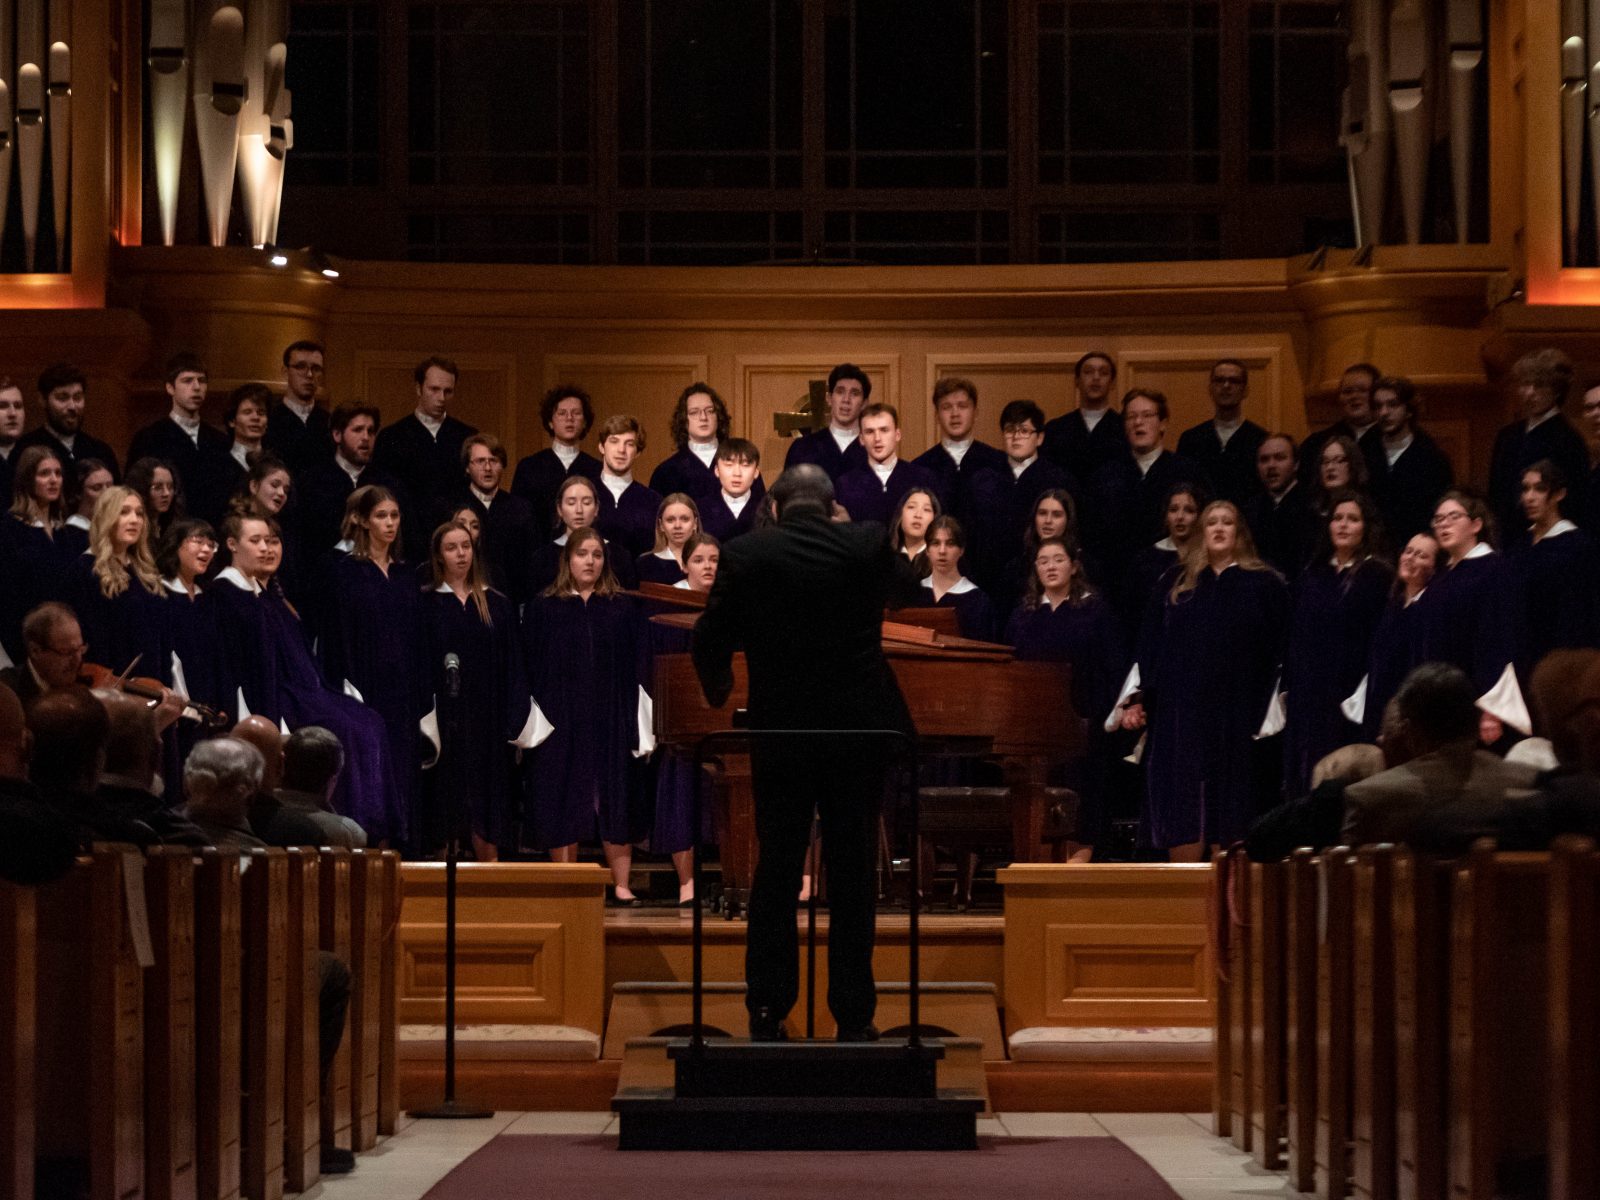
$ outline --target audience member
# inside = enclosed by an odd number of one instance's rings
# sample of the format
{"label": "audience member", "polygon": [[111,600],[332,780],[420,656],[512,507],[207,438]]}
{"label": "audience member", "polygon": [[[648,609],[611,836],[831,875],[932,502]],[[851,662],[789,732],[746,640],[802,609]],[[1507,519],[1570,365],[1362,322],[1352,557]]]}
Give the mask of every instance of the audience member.
{"label": "audience member", "polygon": [[229,736],[209,739],[198,744],[185,762],[183,780],[187,814],[204,833],[210,843],[221,849],[244,851],[266,847],[266,843],[254,833],[248,822],[248,807],[251,797],[260,789],[263,771],[262,755],[254,746],[240,739]]}
{"label": "audience member", "polygon": [[39,789],[26,777],[34,738],[26,724],[22,704],[10,688],[0,687],[0,831],[0,880],[27,885],[47,883],[68,871],[78,850],[71,825],[56,808],[45,803]]}
{"label": "audience member", "polygon": [[304,726],[294,732],[284,744],[282,783],[257,801],[250,811],[251,827],[270,845],[316,845],[355,849],[367,846],[366,834],[356,822],[332,811],[331,798],[344,764],[343,746],[332,732],[320,726]]}

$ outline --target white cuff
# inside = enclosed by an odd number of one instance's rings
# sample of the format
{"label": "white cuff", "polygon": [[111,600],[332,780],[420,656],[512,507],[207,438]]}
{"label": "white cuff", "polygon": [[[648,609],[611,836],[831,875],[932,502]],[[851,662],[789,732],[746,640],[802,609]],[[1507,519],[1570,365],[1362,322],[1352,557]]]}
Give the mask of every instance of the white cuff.
{"label": "white cuff", "polygon": [[530,710],[527,720],[516,738],[512,740],[512,744],[523,749],[531,749],[543,743],[554,732],[554,728],[535,701],[530,700]]}
{"label": "white cuff", "polygon": [[1123,685],[1109,715],[1105,719],[1103,727],[1106,733],[1114,732],[1120,725],[1122,712],[1128,705],[1129,698],[1141,689],[1140,667],[1136,661],[1131,667]]}
{"label": "white cuff", "polygon": [[423,769],[429,769],[437,765],[442,746],[439,728],[437,702],[419,721],[419,731],[432,748],[432,752],[422,763]]}
{"label": "white cuff", "polygon": [[1270,701],[1260,727],[1252,739],[1259,740],[1277,735],[1282,732],[1286,724],[1286,708],[1284,700],[1284,694],[1281,690],[1281,675],[1274,683]]}
{"label": "white cuff", "polygon": [[1128,755],[1124,756],[1124,761],[1134,765],[1139,765],[1141,761],[1146,748],[1148,737],[1148,731],[1142,732],[1133,749]]}
{"label": "white cuff", "polygon": [[342,690],[345,695],[358,701],[364,703],[364,698],[362,694],[348,678],[344,678]]}
{"label": "white cuff", "polygon": [[1365,716],[1369,677],[1364,675],[1354,692],[1341,703],[1340,710],[1343,716],[1352,723],[1358,725],[1363,724]]}
{"label": "white cuff", "polygon": [[2,644],[0,644],[0,670],[9,669],[15,665]]}
{"label": "white cuff", "polygon": [[248,707],[242,687],[237,688],[236,706],[237,714],[236,721],[242,721],[252,715]]}
{"label": "white cuff", "polygon": [[[189,691],[181,660],[176,652],[172,652],[170,658],[170,666],[172,682],[172,690],[177,694],[185,697],[189,696]],[[193,707],[186,705],[180,714],[182,718],[195,721],[200,720],[200,715]],[[0,657],[3,657],[3,651],[0,651]]]}
{"label": "white cuff", "polygon": [[1508,663],[1494,686],[1477,699],[1477,707],[1526,736],[1532,734],[1532,722],[1512,665]]}
{"label": "white cuff", "polygon": [[640,758],[649,756],[655,748],[656,741],[653,729],[653,700],[641,684],[638,689],[637,715],[639,748],[633,752],[634,757]]}
{"label": "white cuff", "polygon": [[280,717],[280,731],[282,736],[287,738],[291,735],[291,731],[284,718]]}

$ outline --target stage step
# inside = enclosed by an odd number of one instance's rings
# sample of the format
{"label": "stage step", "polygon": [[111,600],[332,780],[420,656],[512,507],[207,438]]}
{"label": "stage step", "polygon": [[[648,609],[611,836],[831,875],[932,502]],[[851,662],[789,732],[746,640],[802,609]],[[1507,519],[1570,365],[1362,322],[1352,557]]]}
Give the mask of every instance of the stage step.
{"label": "stage step", "polygon": [[671,1090],[627,1089],[613,1099],[613,1108],[619,1115],[619,1150],[969,1150],[977,1149],[976,1119],[983,1106],[982,1098],[965,1089],[946,1089],[930,1097],[678,1097]]}
{"label": "stage step", "polygon": [[807,1041],[781,1042],[752,1042],[740,1039],[707,1039],[698,1054],[688,1038],[670,1042],[667,1056],[675,1063],[676,1093],[682,1097],[811,1097],[927,1098],[937,1095],[936,1064],[945,1055],[942,1043],[930,1040],[912,1048],[903,1038],[854,1043]]}

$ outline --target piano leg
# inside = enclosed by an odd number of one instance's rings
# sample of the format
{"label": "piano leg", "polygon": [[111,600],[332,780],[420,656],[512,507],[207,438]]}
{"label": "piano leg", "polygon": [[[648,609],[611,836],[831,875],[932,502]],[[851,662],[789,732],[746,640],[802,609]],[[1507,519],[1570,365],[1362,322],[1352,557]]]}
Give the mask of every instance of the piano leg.
{"label": "piano leg", "polygon": [[1013,857],[1015,862],[1048,862],[1049,851],[1043,840],[1044,813],[1046,808],[1047,762],[1038,758],[1008,758],[1002,761],[1005,779],[1012,792],[1013,838]]}
{"label": "piano leg", "polygon": [[724,912],[729,919],[742,915],[747,908],[758,852],[754,818],[753,786],[748,755],[725,755],[715,790],[717,803],[717,826]]}

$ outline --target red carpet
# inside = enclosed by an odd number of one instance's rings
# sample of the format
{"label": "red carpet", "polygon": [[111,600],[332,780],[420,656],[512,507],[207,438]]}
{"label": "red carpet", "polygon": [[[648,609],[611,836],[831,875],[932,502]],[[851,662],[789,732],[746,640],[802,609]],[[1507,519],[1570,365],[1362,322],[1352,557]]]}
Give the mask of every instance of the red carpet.
{"label": "red carpet", "polygon": [[1070,1195],[1075,1200],[1176,1200],[1177,1195],[1143,1159],[1113,1137],[1037,1139],[984,1138],[977,1152],[681,1152],[618,1152],[611,1136],[502,1135],[468,1158],[429,1192],[424,1200],[479,1200],[483,1197],[537,1197],[541,1200],[591,1200],[645,1194],[652,1200],[704,1200],[708,1197],[818,1197],[824,1200],[879,1199],[888,1194],[919,1197],[1002,1196],[1009,1200]]}

